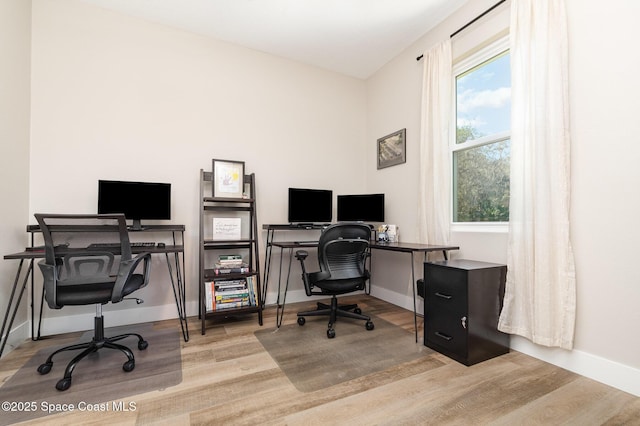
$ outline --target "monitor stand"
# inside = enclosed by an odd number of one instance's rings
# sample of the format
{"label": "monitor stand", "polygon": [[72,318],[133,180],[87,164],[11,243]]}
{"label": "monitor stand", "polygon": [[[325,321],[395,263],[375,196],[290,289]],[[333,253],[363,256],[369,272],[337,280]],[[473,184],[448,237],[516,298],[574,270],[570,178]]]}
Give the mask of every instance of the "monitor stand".
{"label": "monitor stand", "polygon": [[146,229],[146,228],[141,225],[141,220],[139,219],[134,219],[132,225],[127,227],[128,230],[131,231],[142,231]]}

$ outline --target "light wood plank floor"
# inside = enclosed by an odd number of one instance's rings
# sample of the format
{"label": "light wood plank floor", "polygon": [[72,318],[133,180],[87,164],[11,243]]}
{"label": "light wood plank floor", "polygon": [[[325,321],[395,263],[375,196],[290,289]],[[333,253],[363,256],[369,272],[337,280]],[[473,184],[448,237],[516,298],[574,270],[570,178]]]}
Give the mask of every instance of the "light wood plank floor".
{"label": "light wood plank floor", "polygon": [[[256,314],[209,325],[205,336],[200,335],[200,321],[196,318],[190,319],[190,341],[182,344],[183,382],[178,386],[125,398],[127,402],[135,402],[137,410],[123,413],[68,413],[40,418],[26,424],[185,424],[304,425],[321,424],[378,425],[640,425],[640,398],[516,352],[469,367],[436,353],[424,359],[312,393],[301,393],[294,387],[253,335],[259,327]],[[77,338],[78,332],[36,342],[27,341],[0,361],[0,381],[6,380],[40,348]],[[374,298],[364,295],[345,298],[359,303],[364,312],[375,315],[413,332],[413,316],[411,312]],[[295,323],[295,311],[309,307],[309,303],[288,304],[284,324]],[[275,328],[275,308],[271,307],[264,312],[264,327]],[[178,327],[177,320],[154,323],[159,328]]]}

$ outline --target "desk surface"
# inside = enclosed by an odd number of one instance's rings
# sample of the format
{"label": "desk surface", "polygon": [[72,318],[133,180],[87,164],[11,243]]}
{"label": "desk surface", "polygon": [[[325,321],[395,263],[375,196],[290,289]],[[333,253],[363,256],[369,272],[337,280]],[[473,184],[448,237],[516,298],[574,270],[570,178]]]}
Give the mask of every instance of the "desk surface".
{"label": "desk surface", "polygon": [[[381,242],[371,242],[370,245],[371,249],[404,252],[424,252],[450,250],[458,250],[459,246],[447,245],[439,245],[404,242],[383,243]],[[316,247],[319,243],[316,241],[275,241],[271,244],[276,247],[285,248],[293,248]]]}
{"label": "desk surface", "polygon": [[[128,226],[128,231],[133,233],[138,232],[168,231],[175,232],[185,232],[185,225],[179,224],[173,224],[155,225],[151,224],[149,225],[143,225],[141,229],[134,229]],[[102,229],[109,231],[112,226],[92,225],[56,225],[56,232],[78,232],[87,231],[96,232]],[[33,224],[31,225],[27,225],[26,229],[28,233],[37,233],[42,232],[39,224]]]}
{"label": "desk surface", "polygon": [[[167,245],[164,247],[131,247],[132,254],[149,253],[155,254],[160,253],[179,253],[184,251],[184,245]],[[22,252],[9,254],[4,256],[5,261],[6,260],[34,259],[45,258],[45,251],[44,250],[26,250]],[[56,250],[56,253],[63,255],[65,254],[89,252],[94,252],[98,251],[105,252],[110,252],[116,255],[120,253],[120,248],[110,247],[108,248],[103,247],[99,248],[69,248]]]}
{"label": "desk surface", "polygon": [[293,230],[291,231],[300,230],[309,230],[314,229],[321,230],[331,225],[330,223],[322,223],[324,224],[316,223],[301,223],[299,224],[263,224],[262,229],[265,230]]}
{"label": "desk surface", "polygon": [[383,250],[405,252],[428,252],[432,251],[455,250],[459,250],[459,246],[426,244],[407,242],[390,242],[386,243],[380,242],[375,242],[371,244],[371,248]]}

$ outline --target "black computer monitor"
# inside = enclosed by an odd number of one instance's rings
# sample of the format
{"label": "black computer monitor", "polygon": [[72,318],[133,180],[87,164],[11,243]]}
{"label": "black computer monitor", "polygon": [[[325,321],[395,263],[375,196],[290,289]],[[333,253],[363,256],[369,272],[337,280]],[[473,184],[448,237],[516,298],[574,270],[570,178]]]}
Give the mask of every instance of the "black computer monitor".
{"label": "black computer monitor", "polygon": [[125,217],[133,221],[131,229],[142,230],[141,220],[171,220],[171,184],[167,183],[138,182],[126,181],[99,180],[98,185],[98,214],[124,213]]}
{"label": "black computer monitor", "polygon": [[288,193],[288,219],[289,223],[330,223],[332,220],[332,200],[333,194],[331,190],[315,189],[289,188]]}
{"label": "black computer monitor", "polygon": [[385,199],[384,194],[362,194],[358,195],[337,195],[337,221],[343,221],[372,222],[385,222]]}

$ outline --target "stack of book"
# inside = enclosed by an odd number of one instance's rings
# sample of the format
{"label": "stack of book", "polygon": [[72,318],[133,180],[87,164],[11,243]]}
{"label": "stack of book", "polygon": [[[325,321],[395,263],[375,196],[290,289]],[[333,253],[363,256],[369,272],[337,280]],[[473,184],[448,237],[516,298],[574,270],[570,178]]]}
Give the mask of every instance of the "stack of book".
{"label": "stack of book", "polygon": [[241,255],[233,254],[228,254],[226,255],[219,255],[218,260],[215,264],[213,270],[216,275],[222,274],[239,273],[249,273],[249,268],[247,263],[243,262]]}
{"label": "stack of book", "polygon": [[215,279],[205,283],[206,295],[206,308],[207,312],[251,306],[256,306],[255,285],[255,281],[253,275],[245,278],[231,279]]}

